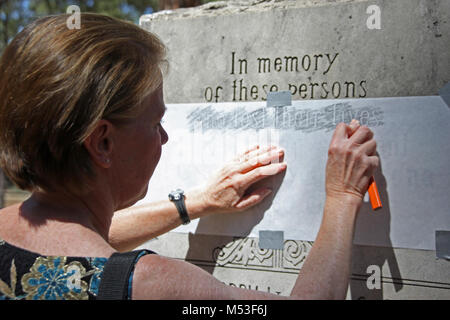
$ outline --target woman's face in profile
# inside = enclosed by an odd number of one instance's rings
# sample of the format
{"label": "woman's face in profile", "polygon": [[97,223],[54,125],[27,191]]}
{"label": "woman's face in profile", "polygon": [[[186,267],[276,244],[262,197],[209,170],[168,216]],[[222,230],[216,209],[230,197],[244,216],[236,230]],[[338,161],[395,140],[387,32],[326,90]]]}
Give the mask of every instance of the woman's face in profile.
{"label": "woman's face in profile", "polygon": [[131,124],[125,128],[121,138],[118,155],[119,159],[120,173],[120,184],[122,199],[131,199],[131,204],[127,203],[128,206],[143,198],[146,194],[149,181],[159,161],[161,155],[162,147],[168,140],[168,136],[161,123],[162,118],[165,112],[165,106],[163,96],[162,84],[156,91],[144,100],[145,108],[143,113]]}

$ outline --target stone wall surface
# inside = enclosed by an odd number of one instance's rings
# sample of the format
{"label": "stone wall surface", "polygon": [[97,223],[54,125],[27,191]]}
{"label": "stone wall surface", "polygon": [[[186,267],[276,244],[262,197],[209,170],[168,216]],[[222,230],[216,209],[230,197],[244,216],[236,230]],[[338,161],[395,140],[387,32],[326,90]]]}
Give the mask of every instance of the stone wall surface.
{"label": "stone wall surface", "polygon": [[168,45],[170,69],[165,81],[165,95],[167,103],[212,102],[235,101],[263,101],[269,91],[291,90],[294,100],[431,95],[436,95],[439,89],[450,80],[450,2],[446,0],[343,1],[226,1],[214,2],[197,8],[162,12],[157,14],[142,16],[140,22],[142,27],[157,34]]}

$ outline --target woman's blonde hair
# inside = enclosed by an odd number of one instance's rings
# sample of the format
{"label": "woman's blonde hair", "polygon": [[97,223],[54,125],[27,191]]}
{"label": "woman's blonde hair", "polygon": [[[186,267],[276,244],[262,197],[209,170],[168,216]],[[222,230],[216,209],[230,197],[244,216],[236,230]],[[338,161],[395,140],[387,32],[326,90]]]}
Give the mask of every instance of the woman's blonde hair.
{"label": "woman's blonde hair", "polygon": [[79,195],[89,191],[91,182],[95,175],[90,157],[83,143],[101,118],[120,126],[136,118],[141,112],[143,99],[157,89],[162,84],[162,67],[166,65],[164,45],[156,36],[131,23],[99,14],[81,13],[81,29],[68,29],[66,22],[70,15],[49,16],[37,20],[25,27],[6,48],[0,61],[0,165],[8,176],[18,187],[27,190],[61,191]]}

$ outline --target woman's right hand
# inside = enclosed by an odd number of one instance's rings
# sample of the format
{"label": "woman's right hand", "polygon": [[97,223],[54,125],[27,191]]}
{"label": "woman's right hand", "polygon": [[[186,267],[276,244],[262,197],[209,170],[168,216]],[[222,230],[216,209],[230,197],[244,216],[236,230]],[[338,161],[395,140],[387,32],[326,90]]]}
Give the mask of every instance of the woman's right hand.
{"label": "woman's right hand", "polygon": [[286,169],[287,165],[281,161],[284,155],[284,150],[275,146],[269,146],[265,147],[255,146],[244,153],[238,156],[232,161],[224,165],[222,169],[212,176],[203,188],[199,189],[197,195],[194,194],[191,198],[197,199],[203,204],[198,206],[204,208],[198,215],[221,213],[230,213],[239,211],[243,211],[261,202],[264,198],[270,194],[272,190],[270,188],[262,186],[251,192],[247,192],[251,186],[262,179],[279,174]]}
{"label": "woman's right hand", "polygon": [[327,197],[340,198],[344,197],[360,205],[368,188],[370,179],[379,164],[379,159],[376,155],[376,142],[373,138],[373,132],[366,126],[360,126],[358,121],[352,120],[349,126],[344,123],[338,124],[331,140],[328,152],[328,159],[326,167],[326,191]]}

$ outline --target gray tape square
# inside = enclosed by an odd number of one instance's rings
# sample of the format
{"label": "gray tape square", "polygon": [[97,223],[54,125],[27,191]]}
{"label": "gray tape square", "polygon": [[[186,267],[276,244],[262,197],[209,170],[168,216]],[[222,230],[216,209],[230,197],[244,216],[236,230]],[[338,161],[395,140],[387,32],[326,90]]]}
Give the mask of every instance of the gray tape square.
{"label": "gray tape square", "polygon": [[437,258],[445,259],[450,260],[450,231],[437,231],[435,232],[436,240],[436,254]]}
{"label": "gray tape square", "polygon": [[445,85],[439,90],[439,94],[444,101],[450,109],[450,82],[449,82]]}
{"label": "gray tape square", "polygon": [[288,106],[292,105],[292,95],[290,91],[281,91],[279,92],[269,92],[267,95],[267,107],[277,107]]}
{"label": "gray tape square", "polygon": [[282,231],[276,231],[260,230],[259,233],[259,248],[262,249],[283,249],[284,245],[284,232]]}

